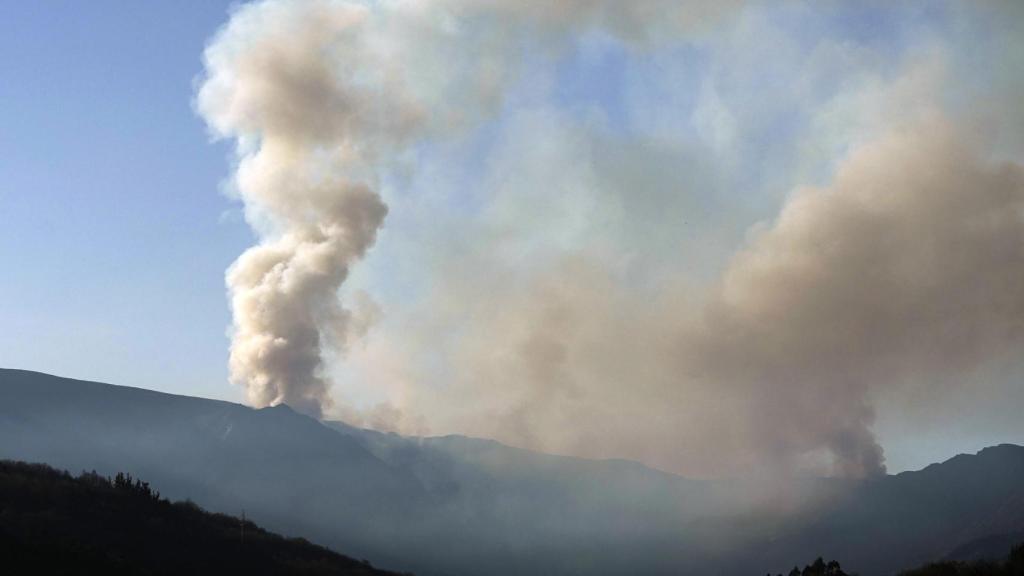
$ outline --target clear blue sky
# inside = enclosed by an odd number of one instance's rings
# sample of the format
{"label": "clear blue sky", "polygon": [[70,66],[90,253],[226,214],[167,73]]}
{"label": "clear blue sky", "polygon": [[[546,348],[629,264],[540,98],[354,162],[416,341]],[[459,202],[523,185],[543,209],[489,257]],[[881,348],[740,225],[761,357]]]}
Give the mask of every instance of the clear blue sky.
{"label": "clear blue sky", "polygon": [[218,188],[228,169],[225,144],[210,145],[204,127],[191,108],[194,78],[201,72],[201,53],[208,38],[226,19],[228,2],[198,0],[183,2],[0,2],[0,264],[0,365],[221,398],[239,397],[226,383],[226,329],[230,320],[223,289],[223,270],[251,241],[251,234]]}

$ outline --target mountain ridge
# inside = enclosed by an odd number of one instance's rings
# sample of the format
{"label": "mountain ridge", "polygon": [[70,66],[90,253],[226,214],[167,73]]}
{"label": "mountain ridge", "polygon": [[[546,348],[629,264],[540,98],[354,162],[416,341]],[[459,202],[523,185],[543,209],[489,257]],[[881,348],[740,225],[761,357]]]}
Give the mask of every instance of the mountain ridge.
{"label": "mountain ridge", "polygon": [[232,513],[245,509],[253,519],[280,533],[296,535],[373,561],[379,566],[426,575],[483,573],[617,574],[633,572],[739,575],[791,567],[794,559],[826,555],[867,576],[888,573],[951,553],[956,547],[1024,525],[1024,506],[1006,505],[1024,497],[1024,448],[1007,443],[917,470],[860,482],[823,479],[800,479],[792,488],[808,505],[797,511],[747,506],[750,496],[739,483],[687,479],[627,461],[582,459],[541,454],[483,439],[458,436],[411,438],[312,419],[284,406],[257,410],[233,403],[51,376],[36,372],[0,369],[0,458],[40,461],[69,470],[126,471],[154,482],[169,497],[192,500],[213,511]]}
{"label": "mountain ridge", "polygon": [[[181,394],[150,389],[138,386],[115,384],[56,375],[34,370],[15,368],[0,368],[0,378],[6,373],[19,373],[73,382],[79,385],[91,385],[114,388],[164,397],[221,404],[255,411],[278,410],[286,410],[296,415],[322,424],[329,428],[345,433],[342,428],[350,429],[350,434],[372,434],[413,441],[437,442],[442,441],[464,441],[490,444],[507,450],[553,458],[598,463],[621,464],[641,467],[648,471],[700,483],[705,480],[692,478],[649,466],[641,462],[625,458],[592,458],[542,452],[510,445],[494,439],[456,434],[409,436],[360,427],[338,420],[318,420],[306,415],[283,403],[263,408],[254,408],[228,400]],[[1022,445],[1005,442],[981,448],[975,453],[963,452],[955,454],[941,461],[930,463],[918,469],[906,470],[891,474],[885,474],[885,477],[895,477],[922,472],[931,468],[944,465],[962,457],[978,456],[987,451],[1009,448],[1024,448]],[[821,478],[809,475],[808,478]],[[727,477],[718,480],[729,480]]]}

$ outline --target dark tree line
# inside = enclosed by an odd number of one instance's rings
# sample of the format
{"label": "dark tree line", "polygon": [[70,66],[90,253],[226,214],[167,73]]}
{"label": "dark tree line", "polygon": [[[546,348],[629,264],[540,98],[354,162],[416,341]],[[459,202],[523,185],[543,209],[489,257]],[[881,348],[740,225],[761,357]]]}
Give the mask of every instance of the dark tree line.
{"label": "dark tree line", "polygon": [[[945,561],[930,563],[921,567],[902,572],[899,576],[1024,576],[1024,542],[1014,547],[1010,552],[1007,558],[1001,561],[977,561],[973,562],[951,561]],[[820,556],[815,562],[800,569],[796,566],[789,572],[787,576],[854,576],[843,571],[837,561],[825,562]]]}
{"label": "dark tree line", "polygon": [[[160,501],[160,492],[151,490],[149,483],[136,479],[133,481],[132,475],[119,472],[113,479],[109,481],[115,488],[133,493],[143,498],[151,499]],[[90,474],[94,476],[98,476],[94,470]]]}
{"label": "dark tree line", "polygon": [[968,562],[950,561],[932,563],[910,571],[903,572],[900,576],[1024,576],[1024,542],[1014,547],[1007,558],[1001,562],[985,561]]}
{"label": "dark tree line", "polygon": [[209,513],[190,502],[169,502],[147,483],[122,472],[111,479],[90,471],[76,477],[48,466],[0,460],[0,574],[78,575],[82,574],[127,575],[235,574],[260,575],[320,575],[383,576],[389,573],[374,568],[367,562],[347,557],[301,539],[287,538],[265,531],[252,522],[226,515]]}
{"label": "dark tree line", "polygon": [[[806,565],[802,570],[795,566],[788,574],[788,576],[851,576],[842,570],[839,562],[833,560],[826,563],[820,556],[812,564]],[[767,576],[771,576],[770,572]]]}

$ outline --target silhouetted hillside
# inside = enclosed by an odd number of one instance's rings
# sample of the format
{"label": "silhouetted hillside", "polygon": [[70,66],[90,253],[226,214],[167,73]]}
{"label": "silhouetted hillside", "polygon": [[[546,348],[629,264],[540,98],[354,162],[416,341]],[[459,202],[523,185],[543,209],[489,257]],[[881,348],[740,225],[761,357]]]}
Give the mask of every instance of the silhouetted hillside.
{"label": "silhouetted hillside", "polygon": [[[929,563],[921,567],[901,572],[899,576],[1024,576],[1024,543],[1009,548],[1009,556],[1004,548],[998,559],[986,560],[977,560],[968,562],[948,560]],[[787,576],[853,576],[844,571],[837,561],[825,562],[820,556],[814,563],[807,565],[802,569],[795,567],[789,572]]]}
{"label": "silhouetted hillside", "polygon": [[999,561],[987,560],[980,560],[971,562],[953,561],[946,561],[931,563],[919,568],[903,572],[900,576],[1024,576],[1024,543],[1012,548],[1010,555]]}
{"label": "silhouetted hillside", "polygon": [[953,550],[941,560],[946,561],[969,562],[984,560],[994,561],[1004,558],[1007,550],[1011,549],[1018,543],[1024,543],[1024,530],[1013,533],[991,535],[964,543]]}
{"label": "silhouetted hillside", "polygon": [[267,575],[273,574],[374,576],[390,574],[300,539],[288,539],[261,529],[253,523],[222,514],[209,514],[190,502],[169,502],[147,484],[121,473],[112,480],[91,472],[75,477],[44,465],[0,461],[0,571],[9,574],[82,574],[131,575],[230,574]]}

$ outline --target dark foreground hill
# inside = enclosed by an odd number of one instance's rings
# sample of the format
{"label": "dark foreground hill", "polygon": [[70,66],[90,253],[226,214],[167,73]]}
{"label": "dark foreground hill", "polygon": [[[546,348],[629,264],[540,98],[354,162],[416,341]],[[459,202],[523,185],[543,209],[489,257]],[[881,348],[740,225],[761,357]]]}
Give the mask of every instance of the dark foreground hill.
{"label": "dark foreground hill", "polygon": [[391,574],[300,539],[288,539],[261,529],[252,522],[221,514],[211,514],[188,502],[169,502],[143,482],[122,474],[111,480],[95,473],[84,473],[77,478],[44,465],[0,461],[0,570],[7,574],[52,574],[156,575],[206,574],[380,576]]}

